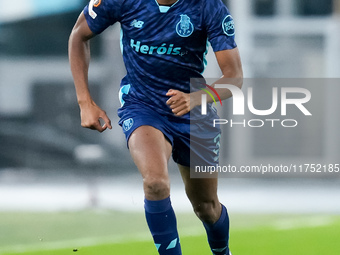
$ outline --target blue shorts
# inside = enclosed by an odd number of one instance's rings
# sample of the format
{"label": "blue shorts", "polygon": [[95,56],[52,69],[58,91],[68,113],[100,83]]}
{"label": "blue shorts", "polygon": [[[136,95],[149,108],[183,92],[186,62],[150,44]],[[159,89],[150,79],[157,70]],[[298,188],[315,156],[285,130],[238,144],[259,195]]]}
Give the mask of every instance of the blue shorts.
{"label": "blue shorts", "polygon": [[161,131],[170,142],[172,145],[172,157],[175,162],[181,165],[190,167],[199,166],[208,166],[218,164],[220,140],[220,127],[213,127],[213,119],[215,118],[206,119],[192,123],[187,120],[183,120],[179,118],[170,118],[160,114],[148,106],[140,103],[136,103],[134,104],[126,105],[118,110],[118,115],[120,118],[119,124],[122,128],[128,142],[130,136],[138,127],[146,125],[151,126]]}

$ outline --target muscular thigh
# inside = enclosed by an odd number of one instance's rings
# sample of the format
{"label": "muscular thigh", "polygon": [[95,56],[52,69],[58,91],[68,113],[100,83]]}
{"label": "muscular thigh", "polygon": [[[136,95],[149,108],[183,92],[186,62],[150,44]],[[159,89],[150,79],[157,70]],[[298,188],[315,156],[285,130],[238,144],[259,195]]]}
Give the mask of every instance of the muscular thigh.
{"label": "muscular thigh", "polygon": [[128,142],[130,153],[133,159],[139,170],[144,178],[163,178],[168,175],[167,171],[167,167],[168,161],[170,157],[172,149],[171,145],[162,132],[154,127],[145,125],[137,128],[131,135]]}
{"label": "muscular thigh", "polygon": [[185,185],[185,189],[189,199],[193,205],[204,202],[209,202],[213,201],[217,203],[218,202],[217,191],[217,187],[218,183],[217,178],[190,178],[190,171],[189,167],[181,166],[183,165],[178,165],[182,176],[183,181]]}

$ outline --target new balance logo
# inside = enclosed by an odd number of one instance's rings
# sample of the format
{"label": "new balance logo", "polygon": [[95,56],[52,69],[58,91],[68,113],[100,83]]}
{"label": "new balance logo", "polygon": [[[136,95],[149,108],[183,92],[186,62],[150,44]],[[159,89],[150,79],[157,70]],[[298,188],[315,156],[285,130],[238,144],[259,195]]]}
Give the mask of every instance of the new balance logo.
{"label": "new balance logo", "polygon": [[135,27],[136,28],[142,28],[144,24],[144,22],[143,21],[139,21],[135,19],[135,20],[132,21],[130,25],[131,26]]}

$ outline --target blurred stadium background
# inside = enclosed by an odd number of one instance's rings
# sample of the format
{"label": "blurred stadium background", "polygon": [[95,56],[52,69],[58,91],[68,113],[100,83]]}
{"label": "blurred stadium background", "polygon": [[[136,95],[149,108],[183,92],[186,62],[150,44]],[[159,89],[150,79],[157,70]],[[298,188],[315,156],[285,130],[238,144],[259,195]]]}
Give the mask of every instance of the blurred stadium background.
{"label": "blurred stadium background", "polygon": [[[24,0],[10,1],[0,0],[1,5],[0,12],[0,219],[0,252],[22,247],[30,242],[20,236],[21,227],[15,228],[15,222],[25,228],[32,212],[46,215],[60,212],[109,211],[119,212],[111,219],[123,217],[127,212],[141,214],[143,210],[143,198],[141,182],[125,144],[125,139],[118,125],[113,125],[113,130],[101,134],[80,128],[79,111],[67,57],[67,45],[69,33],[87,0]],[[226,3],[233,15],[237,25],[237,40],[241,55],[246,78],[340,78],[340,0],[227,0]],[[322,218],[312,218],[301,225],[314,226],[332,224],[331,216],[340,214],[339,194],[339,176],[314,176],[306,178],[281,178],[275,175],[268,178],[220,179],[220,198],[235,216],[254,213],[270,215],[279,214],[321,214]],[[329,86],[325,91],[312,95],[319,98],[313,100],[312,105],[318,112],[320,119],[292,138],[277,131],[255,133],[249,128],[241,132],[232,130],[226,134],[228,158],[252,162],[270,157],[287,162],[297,157],[308,164],[322,162],[339,163],[340,147],[340,131],[339,102],[340,86]],[[116,111],[119,106],[118,97],[119,82],[125,73],[119,46],[120,25],[115,25],[92,41],[92,60],[90,70],[91,91],[98,104],[107,111],[113,122],[117,123]],[[187,200],[175,165],[170,162],[175,209],[184,215],[191,210]],[[220,71],[210,49],[205,77],[219,77]],[[281,228],[288,228],[300,221],[279,221]],[[292,141],[279,149],[272,147],[282,141]],[[71,238],[83,237],[79,231]],[[22,223],[18,220],[26,217],[27,223]],[[265,224],[266,220],[261,219],[258,224]]]}

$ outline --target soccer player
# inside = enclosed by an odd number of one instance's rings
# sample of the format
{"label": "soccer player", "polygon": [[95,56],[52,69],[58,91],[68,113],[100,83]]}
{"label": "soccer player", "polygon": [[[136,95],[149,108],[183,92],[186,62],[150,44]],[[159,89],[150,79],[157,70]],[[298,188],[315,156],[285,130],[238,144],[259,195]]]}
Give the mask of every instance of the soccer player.
{"label": "soccer player", "polygon": [[[92,99],[88,87],[88,72],[90,57],[89,40],[113,24],[120,21],[122,31],[121,46],[127,74],[122,80],[119,93],[121,106],[118,110],[119,122],[126,137],[128,148],[135,163],[142,176],[145,199],[145,216],[159,255],[182,255],[175,215],[170,200],[170,186],[168,172],[168,162],[171,155],[178,166],[184,182],[187,195],[198,218],[202,221],[207,233],[208,240],[212,253],[217,255],[229,254],[229,218],[226,208],[219,201],[217,194],[217,178],[190,178],[190,162],[198,162],[202,165],[215,165],[218,161],[218,152],[217,139],[220,134],[220,129],[211,125],[212,119],[218,118],[213,108],[208,107],[206,116],[201,115],[200,109],[202,90],[191,90],[190,78],[201,78],[205,65],[205,56],[208,42],[211,44],[224,78],[233,78],[235,86],[242,87],[242,67],[237,47],[234,38],[235,31],[233,19],[222,0],[91,0],[80,15],[71,33],[69,43],[69,53],[70,63],[81,113],[81,126],[102,132],[112,128],[110,119],[106,114]],[[232,96],[230,90],[216,89],[219,95],[225,99]],[[102,126],[99,119],[105,122]],[[213,101],[210,97],[208,103]]]}

